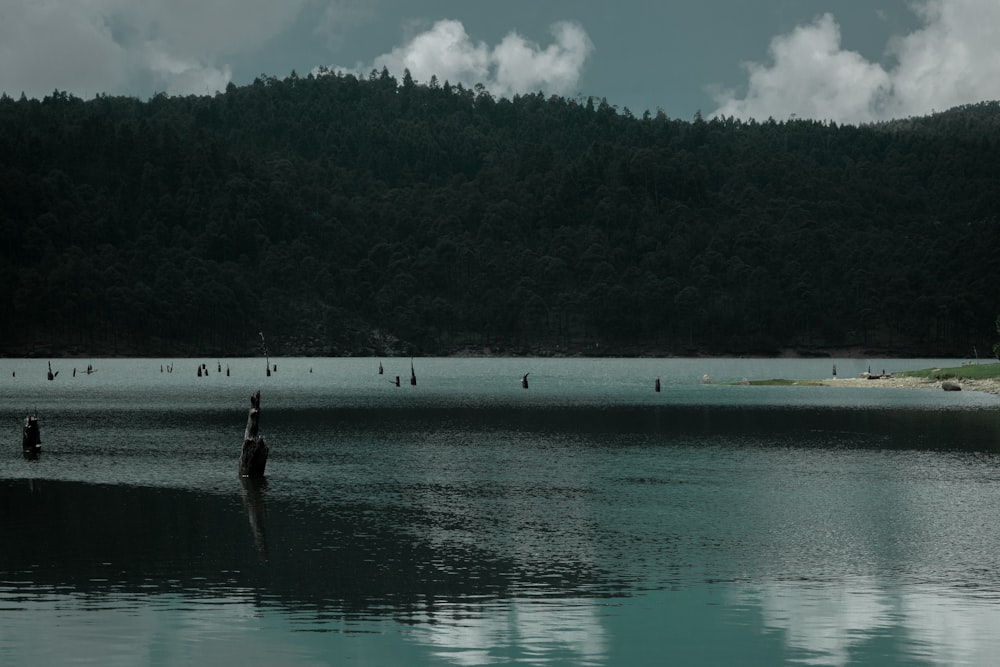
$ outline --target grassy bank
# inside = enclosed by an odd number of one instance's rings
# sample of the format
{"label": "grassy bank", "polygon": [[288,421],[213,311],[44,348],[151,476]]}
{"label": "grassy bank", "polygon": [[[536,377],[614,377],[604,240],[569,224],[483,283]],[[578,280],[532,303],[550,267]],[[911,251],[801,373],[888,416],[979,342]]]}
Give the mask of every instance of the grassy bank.
{"label": "grassy bank", "polygon": [[963,389],[990,393],[1000,395],[1000,363],[993,363],[971,364],[948,368],[933,368],[905,371],[898,371],[889,376],[867,379],[863,377],[845,377],[811,380],[767,379],[724,382],[719,384],[735,385],[744,384],[755,386],[826,386],[851,387],[942,389],[942,382],[958,383]]}

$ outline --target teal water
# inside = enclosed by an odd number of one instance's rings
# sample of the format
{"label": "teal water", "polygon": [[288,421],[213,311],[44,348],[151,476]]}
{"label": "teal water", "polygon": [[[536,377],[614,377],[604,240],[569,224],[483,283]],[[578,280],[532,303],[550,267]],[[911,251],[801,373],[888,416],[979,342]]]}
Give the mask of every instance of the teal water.
{"label": "teal water", "polygon": [[[686,359],[414,359],[417,386],[409,386],[410,359],[280,359],[269,378],[260,359],[204,359],[210,373],[197,377],[198,360],[100,360],[52,362],[59,375],[49,383],[44,360],[0,360],[0,423],[8,424],[8,455],[0,458],[0,664],[199,664],[240,661],[257,664],[471,665],[822,664],[989,664],[1000,649],[1000,464],[1000,398],[989,394],[862,387],[758,387],[721,384],[740,379],[829,377],[832,360]],[[272,449],[264,483],[241,483],[235,471],[251,393],[261,389],[263,431]],[[955,360],[836,360],[839,376],[958,364]],[[18,443],[23,415],[38,410],[44,447],[38,461],[23,460]]]}

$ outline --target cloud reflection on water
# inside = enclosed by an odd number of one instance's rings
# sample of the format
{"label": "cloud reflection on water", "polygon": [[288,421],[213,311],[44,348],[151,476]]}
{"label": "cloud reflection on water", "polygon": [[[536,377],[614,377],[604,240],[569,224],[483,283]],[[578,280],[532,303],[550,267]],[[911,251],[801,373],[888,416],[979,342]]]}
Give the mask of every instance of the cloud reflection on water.
{"label": "cloud reflection on water", "polygon": [[786,648],[796,662],[821,665],[843,665],[855,662],[881,638],[891,638],[901,653],[893,657],[881,655],[880,661],[926,661],[932,664],[991,664],[998,649],[995,630],[1000,626],[1000,609],[994,602],[956,595],[953,589],[919,587],[879,581],[875,577],[863,576],[828,582],[771,581],[734,593],[734,603],[760,609],[762,630],[781,633]]}

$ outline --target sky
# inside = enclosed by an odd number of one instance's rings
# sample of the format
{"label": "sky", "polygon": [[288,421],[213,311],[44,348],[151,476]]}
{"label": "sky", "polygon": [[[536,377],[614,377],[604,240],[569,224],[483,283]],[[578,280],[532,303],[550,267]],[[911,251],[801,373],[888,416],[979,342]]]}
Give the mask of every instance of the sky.
{"label": "sky", "polygon": [[694,115],[783,120],[794,117],[850,124],[925,115],[964,104],[1000,99],[1000,0],[557,0],[64,0],[0,0],[0,92],[40,99],[58,89],[88,100],[98,94],[135,96],[213,94],[230,84],[247,85],[257,76],[305,76],[324,68],[363,75],[386,66],[400,81],[405,67],[419,84],[432,78],[473,87],[481,82],[497,97],[536,92],[579,99],[594,97],[640,117],[647,110],[690,121]]}

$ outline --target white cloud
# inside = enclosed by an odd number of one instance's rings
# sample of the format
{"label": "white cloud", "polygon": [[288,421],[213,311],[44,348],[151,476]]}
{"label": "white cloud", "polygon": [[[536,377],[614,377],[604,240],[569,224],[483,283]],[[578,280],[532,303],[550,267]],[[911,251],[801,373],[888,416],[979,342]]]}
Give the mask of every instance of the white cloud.
{"label": "white cloud", "polygon": [[485,82],[488,77],[491,57],[490,50],[484,43],[474,43],[467,34],[461,21],[443,20],[437,22],[431,29],[418,35],[405,45],[394,49],[389,53],[376,58],[373,67],[380,69],[384,67],[400,77],[404,69],[408,69],[416,80],[426,82],[435,74],[440,81],[461,82]]}
{"label": "white cloud", "polygon": [[775,63],[771,68],[751,62],[745,65],[749,73],[748,95],[742,100],[732,99],[724,100],[715,114],[762,118],[786,118],[792,114],[813,118],[833,117],[837,120],[859,120],[867,117],[886,93],[890,84],[889,76],[879,65],[868,62],[859,53],[841,50],[839,29],[830,13],[817,19],[813,25],[798,27],[791,34],[772,39],[770,51]]}
{"label": "white cloud", "polygon": [[86,97],[98,93],[127,93],[136,88],[151,88],[172,93],[205,93],[223,89],[232,77],[230,65],[216,60],[252,50],[289,27],[309,0],[148,0],[140,3],[127,0],[82,0],[71,2],[56,0],[4,0],[0,5],[0,90],[16,96],[22,91],[32,97],[44,97],[56,88]]}
{"label": "white cloud", "polygon": [[[495,48],[470,38],[461,22],[454,20],[441,20],[403,45],[395,48],[389,53],[377,57],[369,68],[359,64],[352,71],[360,75],[384,67],[399,78],[407,68],[417,82],[428,82],[433,75],[441,82],[461,83],[470,87],[480,83],[495,95],[504,96],[541,90],[554,94],[568,93],[579,82],[587,59],[594,50],[591,40],[580,25],[570,22],[559,22],[550,27],[555,42],[544,48],[523,38],[515,32],[508,33]],[[334,65],[335,70],[345,71]]]}
{"label": "white cloud", "polygon": [[921,5],[919,13],[926,22],[925,28],[894,42],[889,48],[900,62],[893,74],[894,98],[901,113],[927,113],[933,108],[941,110],[957,105],[1000,98],[1000,3],[995,0],[932,0]]}
{"label": "white cloud", "polygon": [[514,33],[509,33],[494,50],[494,60],[496,64],[496,75],[491,90],[499,94],[508,96],[514,93],[545,90],[551,93],[565,93],[571,91],[580,79],[586,61],[594,47],[586,32],[577,23],[561,22],[553,25],[551,31],[556,41],[543,50]]}
{"label": "white cloud", "polygon": [[892,41],[886,51],[897,59],[895,67],[889,69],[841,46],[839,27],[830,13],[817,18],[815,22],[773,39],[770,46],[771,64],[746,63],[749,78],[745,96],[740,98],[730,90],[714,95],[719,107],[713,115],[784,119],[793,116],[855,123],[926,114],[958,105],[1000,98],[1000,3],[995,0],[925,0],[914,8],[925,23],[921,29]]}

